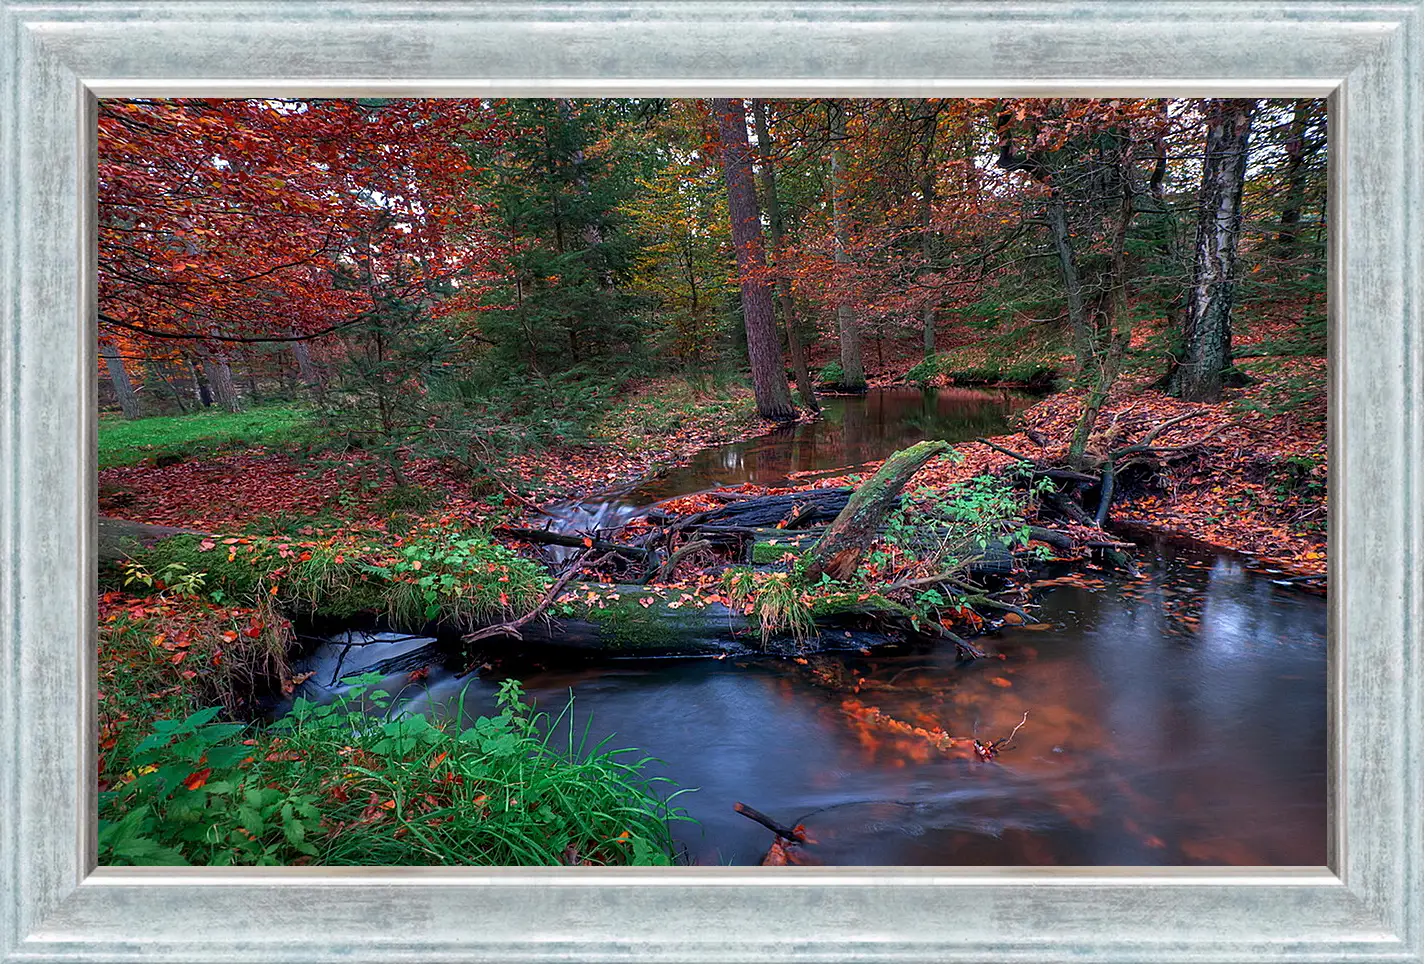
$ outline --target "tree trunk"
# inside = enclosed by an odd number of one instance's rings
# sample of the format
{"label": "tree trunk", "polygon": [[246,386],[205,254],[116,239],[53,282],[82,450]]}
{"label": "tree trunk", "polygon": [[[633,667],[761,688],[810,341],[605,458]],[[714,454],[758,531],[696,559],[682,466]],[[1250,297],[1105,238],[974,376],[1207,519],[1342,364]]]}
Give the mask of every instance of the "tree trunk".
{"label": "tree trunk", "polygon": [[205,373],[200,362],[191,358],[189,362],[193,379],[195,394],[204,408],[211,407],[213,400],[212,393],[206,379]]}
{"label": "tree trunk", "polygon": [[1241,206],[1248,156],[1248,141],[1254,100],[1245,99],[1217,99],[1209,102],[1206,150],[1199,201],[1199,219],[1192,280],[1188,301],[1183,353],[1172,379],[1171,393],[1187,401],[1218,401],[1232,365],[1230,318],[1234,291],[1234,271],[1242,223]]}
{"label": "tree trunk", "polygon": [[1300,99],[1295,102],[1289,136],[1284,148],[1287,158],[1285,175],[1286,185],[1276,240],[1277,255],[1285,260],[1296,256],[1302,210],[1304,204],[1306,179],[1306,163],[1320,145],[1308,138],[1308,129],[1313,100]]}
{"label": "tree trunk", "polygon": [[103,358],[122,412],[126,419],[137,419],[142,417],[142,409],[138,395],[133,386],[125,367],[124,360],[116,346],[100,342],[99,353]]}
{"label": "tree trunk", "polygon": [[310,348],[306,341],[292,341],[293,352],[298,368],[299,377],[316,398],[320,399],[323,394],[324,386],[320,371],[314,363],[311,357]]}
{"label": "tree trunk", "polygon": [[[833,102],[828,105],[831,112],[831,135],[832,141],[831,176],[833,230],[835,241],[834,259],[842,276],[839,280],[844,285],[850,264],[849,245],[849,216],[844,175],[844,160],[842,144],[846,137],[846,102]],[[839,390],[849,392],[864,392],[866,388],[859,323],[853,307],[844,295],[839,298],[836,311],[838,328],[842,376],[837,385]]]}
{"label": "tree trunk", "polygon": [[241,411],[241,405],[228,361],[221,347],[210,348],[204,369],[216,400],[220,404],[229,412],[236,413]]}
{"label": "tree trunk", "polygon": [[766,279],[766,261],[762,238],[761,220],[753,177],[751,151],[747,136],[746,115],[744,102],[718,98],[712,101],[712,109],[717,118],[722,149],[722,161],[728,192],[731,228],[740,280],[744,321],[756,403],[761,417],[786,422],[795,418],[797,411],[792,401],[776,329],[771,288]]}
{"label": "tree trunk", "polygon": [[1095,337],[1092,349],[1092,358],[1096,376],[1073,435],[1067,456],[1070,467],[1076,469],[1083,467],[1088,443],[1099,413],[1109,396],[1120,372],[1132,335],[1132,320],[1128,302],[1126,257],[1127,239],[1134,213],[1134,198],[1131,144],[1124,135],[1118,166],[1117,179],[1120,195],[1119,213],[1114,226],[1107,294],[1109,339],[1105,346]]}
{"label": "tree trunk", "polygon": [[[929,271],[932,262],[934,232],[932,228],[935,187],[935,169],[933,161],[938,118],[933,112],[927,119],[926,137],[922,145],[920,182],[919,217],[921,226],[920,251],[923,263],[923,272]],[[921,309],[921,316],[924,357],[929,358],[936,353],[936,326],[937,308],[934,301],[930,301]]]}
{"label": "tree trunk", "polygon": [[1090,375],[1093,339],[1083,298],[1082,283],[1078,270],[1064,200],[1055,187],[1046,205],[1046,213],[1065,291],[1065,295],[1072,334],[1076,369],[1081,383],[1087,380]]}
{"label": "tree trunk", "polygon": [[[752,106],[760,157],[760,181],[762,204],[768,218],[771,247],[775,257],[780,248],[784,233],[784,227],[779,199],[777,195],[770,134],[765,102],[753,99]],[[820,412],[820,406],[809,371],[804,349],[797,327],[795,307],[786,278],[779,273],[776,281],[777,297],[787,338],[797,385],[804,404],[813,412]]]}
{"label": "tree trunk", "polygon": [[861,485],[810,551],[805,575],[808,582],[814,582],[824,573],[837,580],[846,580],[855,572],[865,551],[877,535],[910,478],[932,458],[949,450],[949,445],[942,441],[922,441],[889,457],[871,479]]}

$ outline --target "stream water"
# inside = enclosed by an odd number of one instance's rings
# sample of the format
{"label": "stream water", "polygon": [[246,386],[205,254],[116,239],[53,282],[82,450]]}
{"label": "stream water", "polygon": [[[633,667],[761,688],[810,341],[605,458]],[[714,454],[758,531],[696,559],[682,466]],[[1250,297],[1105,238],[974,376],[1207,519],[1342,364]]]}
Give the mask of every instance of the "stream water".
{"label": "stream water", "polygon": [[[1165,540],[1145,539],[1140,557],[1146,578],[1136,581],[1097,571],[1052,571],[1039,581],[1039,625],[1001,630],[978,640],[991,659],[958,663],[950,647],[822,654],[804,662],[751,658],[650,660],[580,664],[511,658],[486,680],[460,680],[434,665],[424,686],[406,688],[409,709],[423,711],[446,703],[468,684],[467,711],[488,712],[496,679],[516,675],[542,708],[558,710],[574,694],[577,728],[660,758],[657,772],[694,791],[678,799],[698,823],[678,825],[676,837],[696,863],[756,864],[772,837],[732,808],[740,800],[788,824],[803,822],[816,842],[805,853],[825,864],[900,865],[1320,865],[1326,862],[1326,611],[1324,601],[1248,571],[1235,556]],[[1005,394],[882,391],[862,400],[837,398],[826,422],[705,452],[692,464],[610,503],[626,507],[734,481],[774,482],[792,472],[837,468],[877,458],[924,436],[958,440],[995,432],[1018,401]],[[993,763],[937,748],[917,728],[989,740],[1005,736],[1024,719],[1015,739]],[[342,672],[406,648],[422,663],[421,640],[404,639],[362,648]],[[324,690],[342,647],[333,642],[312,655],[312,685]]]}

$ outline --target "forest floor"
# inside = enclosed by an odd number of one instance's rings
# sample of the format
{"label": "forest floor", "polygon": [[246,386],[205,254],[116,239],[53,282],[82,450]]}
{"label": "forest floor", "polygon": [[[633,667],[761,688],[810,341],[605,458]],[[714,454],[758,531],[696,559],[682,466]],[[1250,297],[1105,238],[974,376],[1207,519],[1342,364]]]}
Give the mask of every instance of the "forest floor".
{"label": "forest floor", "polygon": [[[1236,337],[1237,365],[1251,380],[1245,387],[1227,389],[1220,403],[1191,405],[1158,390],[1164,332],[1162,326],[1139,325],[1126,371],[1100,415],[1090,453],[1133,442],[1158,423],[1197,412],[1159,437],[1158,444],[1170,447],[1203,441],[1200,452],[1160,468],[1149,482],[1126,487],[1116,498],[1112,519],[1170,535],[1184,536],[1258,559],[1261,565],[1297,575],[1324,576],[1327,566],[1327,521],[1326,362],[1325,355],[1301,351],[1299,306],[1260,313]],[[1032,323],[991,338],[969,338],[965,332],[942,334],[934,360],[927,365],[919,341],[906,340],[867,350],[868,382],[874,386],[918,383],[933,386],[986,384],[1018,386],[1043,369],[1067,370],[1071,360],[1060,343],[1044,338],[1042,325]],[[1061,389],[1016,414],[1016,431],[989,441],[1036,459],[1053,461],[1065,453],[1081,410],[1084,392]],[[956,446],[965,460],[954,466],[934,465],[922,470],[911,485],[943,486],[1007,467],[1013,459],[986,446],[972,443]],[[845,479],[828,479],[819,485],[845,484]]]}
{"label": "forest floor", "polygon": [[[384,463],[362,449],[323,448],[311,420],[298,420],[285,405],[276,409],[278,430],[262,432],[252,429],[267,412],[150,418],[131,423],[101,419],[100,441],[99,504],[100,515],[146,523],[226,532],[286,523],[297,517],[314,518],[327,528],[384,528],[413,516],[436,514],[457,517],[478,524],[520,503],[491,479],[472,480],[434,458],[411,457],[404,463],[408,486],[395,486]],[[662,378],[633,382],[583,439],[510,456],[496,476],[525,489],[525,497],[538,502],[572,499],[625,486],[681,463],[701,449],[766,433],[771,427],[756,416],[750,389],[740,382]]]}
{"label": "forest floor", "polygon": [[[1324,358],[1267,356],[1239,362],[1254,380],[1211,406],[1183,403],[1154,389],[1151,369],[1126,374],[1105,407],[1090,452],[1133,441],[1161,421],[1197,412],[1158,439],[1166,447],[1204,441],[1196,457],[1173,462],[1149,479],[1121,490],[1112,518],[1242,552],[1292,574],[1319,575],[1326,569],[1326,457],[1324,392],[1302,391],[1324,379]],[[101,431],[101,450],[111,452],[100,477],[100,514],[135,521],[224,532],[280,530],[296,519],[312,520],[330,536],[360,529],[363,539],[387,529],[398,536],[421,518],[440,517],[477,525],[523,513],[523,505],[511,492],[468,481],[434,459],[412,458],[405,467],[410,486],[394,487],[383,464],[362,450],[328,452],[311,459],[284,448],[276,432],[248,438],[228,425],[245,417],[211,417],[213,446],[186,436],[205,416],[190,416],[176,429],[163,425],[141,463],[119,454],[111,438],[145,423],[119,424]],[[738,382],[702,383],[668,378],[637,382],[581,442],[511,456],[504,474],[533,504],[575,499],[627,486],[685,461],[700,449],[766,433],[771,427],[756,417],[749,390]],[[1083,395],[1073,390],[1053,393],[1018,414],[1015,432],[991,441],[1032,458],[1050,459],[1066,450]],[[975,442],[958,445],[963,462],[926,468],[913,484],[938,487],[1008,466],[1012,459]],[[918,344],[888,342],[882,352],[868,352],[868,362],[887,361],[887,368],[872,368],[872,384],[904,383],[907,371],[921,363]],[[976,374],[987,369],[986,354],[947,348],[939,355]],[[284,407],[276,424],[291,429],[296,417]],[[1243,341],[1243,351],[1271,337],[1270,330]],[[846,484],[845,477],[818,480],[817,487]],[[931,384],[959,381],[938,373]]]}

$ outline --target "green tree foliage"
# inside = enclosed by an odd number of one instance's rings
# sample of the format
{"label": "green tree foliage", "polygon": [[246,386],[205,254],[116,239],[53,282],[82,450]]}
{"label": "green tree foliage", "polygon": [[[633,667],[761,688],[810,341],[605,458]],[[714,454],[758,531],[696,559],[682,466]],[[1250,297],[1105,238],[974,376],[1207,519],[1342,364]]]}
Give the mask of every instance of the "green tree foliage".
{"label": "green tree foliage", "polygon": [[506,137],[497,147],[472,146],[472,160],[481,168],[471,192],[493,217],[494,270],[504,276],[487,289],[478,327],[500,363],[547,373],[567,369],[572,362],[624,357],[641,345],[640,300],[628,288],[637,255],[637,243],[620,208],[636,191],[637,158],[611,150],[605,130],[620,123],[627,105],[617,101],[501,100],[490,107]]}

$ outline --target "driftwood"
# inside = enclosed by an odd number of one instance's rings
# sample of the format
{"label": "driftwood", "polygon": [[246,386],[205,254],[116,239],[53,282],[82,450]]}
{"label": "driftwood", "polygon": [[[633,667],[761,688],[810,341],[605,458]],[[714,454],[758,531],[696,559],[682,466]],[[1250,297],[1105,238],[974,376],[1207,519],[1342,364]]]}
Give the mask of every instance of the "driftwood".
{"label": "driftwood", "polygon": [[651,551],[647,548],[618,543],[605,539],[571,533],[564,533],[547,530],[510,527],[497,527],[493,532],[515,539],[545,545],[553,545],[574,548],[587,548],[639,560],[645,560]]}
{"label": "driftwood", "polygon": [[838,580],[847,579],[854,573],[863,555],[898,501],[902,490],[916,472],[933,458],[949,450],[947,443],[936,441],[922,441],[887,458],[871,479],[862,484],[851,496],[844,507],[811,550],[805,577],[813,583],[824,573]]}
{"label": "driftwood", "polygon": [[807,837],[803,830],[793,827],[789,827],[776,821],[772,818],[755,809],[740,802],[736,802],[733,807],[736,812],[760,824],[778,836],[792,843],[807,843]]}

